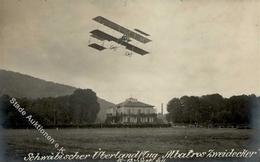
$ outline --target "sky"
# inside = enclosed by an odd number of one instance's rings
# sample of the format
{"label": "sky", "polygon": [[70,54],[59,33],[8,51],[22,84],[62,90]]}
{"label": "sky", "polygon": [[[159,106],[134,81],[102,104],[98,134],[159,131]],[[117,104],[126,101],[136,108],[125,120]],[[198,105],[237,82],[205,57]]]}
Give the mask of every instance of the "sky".
{"label": "sky", "polygon": [[[129,0],[79,0],[75,1],[67,0],[0,0],[0,68],[30,75],[43,79],[82,88],[92,88],[98,96],[114,103],[119,103],[130,97],[134,97],[141,101],[154,105],[159,109],[161,103],[167,104],[170,99],[187,95],[194,95],[198,96],[215,93],[228,97],[233,95],[252,94],[260,95],[260,72],[259,31],[260,1],[230,0]],[[106,31],[106,27],[100,25],[91,19],[97,16],[102,16],[132,30],[137,28],[151,35],[152,42],[144,45],[137,44],[151,53],[145,56],[135,55],[128,57],[124,56],[124,50],[106,50],[100,52],[88,47],[89,42],[92,42],[89,32],[97,28]]]}

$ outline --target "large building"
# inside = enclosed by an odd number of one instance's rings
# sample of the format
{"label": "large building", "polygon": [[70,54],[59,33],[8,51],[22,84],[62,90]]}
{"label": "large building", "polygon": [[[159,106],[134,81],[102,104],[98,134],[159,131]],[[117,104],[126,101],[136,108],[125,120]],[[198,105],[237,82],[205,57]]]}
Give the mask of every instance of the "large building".
{"label": "large building", "polygon": [[137,124],[152,123],[156,123],[157,121],[157,116],[154,106],[141,102],[136,99],[132,98],[130,98],[125,101],[116,105],[115,107],[110,108],[107,112],[107,120],[105,120],[109,123],[131,124]]}

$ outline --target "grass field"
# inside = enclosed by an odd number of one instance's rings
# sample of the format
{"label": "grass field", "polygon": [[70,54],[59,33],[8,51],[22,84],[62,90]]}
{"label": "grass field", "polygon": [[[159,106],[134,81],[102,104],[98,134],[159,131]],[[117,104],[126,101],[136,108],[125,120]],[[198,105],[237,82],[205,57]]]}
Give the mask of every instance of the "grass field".
{"label": "grass field", "polygon": [[[225,128],[219,129],[195,128],[104,128],[102,129],[50,129],[46,130],[55,140],[69,152],[79,151],[81,153],[85,153],[95,151],[99,148],[111,152],[117,151],[119,150],[125,152],[134,152],[138,150],[148,150],[153,152],[164,153],[172,149],[188,150],[193,149],[197,151],[204,151],[210,149],[222,150],[234,148],[238,149],[247,147],[251,136],[254,130],[242,129],[229,129]],[[20,157],[25,155],[30,152],[50,153],[51,151],[55,151],[54,145],[52,145],[36,130],[10,130],[3,130],[3,141],[5,141],[7,150],[6,152],[7,156],[14,157]]]}

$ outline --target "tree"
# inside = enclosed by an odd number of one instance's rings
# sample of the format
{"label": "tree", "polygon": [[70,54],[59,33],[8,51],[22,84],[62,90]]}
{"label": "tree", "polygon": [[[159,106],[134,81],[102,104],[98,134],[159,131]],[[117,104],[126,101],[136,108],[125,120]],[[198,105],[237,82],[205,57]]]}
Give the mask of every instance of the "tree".
{"label": "tree", "polygon": [[73,110],[73,121],[76,121],[76,123],[91,123],[95,122],[98,111],[99,113],[100,106],[99,108],[99,103],[97,102],[97,98],[96,93],[89,89],[85,90],[80,89],[76,89],[73,94],[69,97],[70,105]]}
{"label": "tree", "polygon": [[177,123],[182,122],[182,118],[179,118],[183,116],[183,111],[180,100],[176,98],[174,98],[168,103],[167,108],[168,113],[169,111],[169,116],[167,117],[168,119],[169,120]]}
{"label": "tree", "polygon": [[[20,98],[16,98],[18,103],[26,110],[27,114],[32,115],[35,120],[36,120],[44,126],[69,125],[78,125],[87,124],[95,122],[98,113],[100,109],[99,102],[98,104],[96,93],[89,89],[76,89],[72,95],[63,96],[57,97],[51,97],[35,99]],[[5,127],[15,128],[24,127],[30,127],[26,119],[9,103],[10,97],[5,95],[0,98],[0,105],[1,115],[5,117],[0,119],[3,119],[1,124]]]}
{"label": "tree", "polygon": [[260,100],[258,96],[258,98],[254,95],[249,95],[233,96],[229,98],[224,98],[218,94],[212,94],[210,95],[205,95],[200,97],[192,96],[184,96],[180,98],[174,98],[170,100],[167,106],[167,111],[168,109],[169,114],[167,115],[169,120],[175,123],[200,124],[206,125],[211,124],[232,125],[230,124],[239,125],[243,124],[248,126],[252,121],[253,115],[256,112],[260,111]]}

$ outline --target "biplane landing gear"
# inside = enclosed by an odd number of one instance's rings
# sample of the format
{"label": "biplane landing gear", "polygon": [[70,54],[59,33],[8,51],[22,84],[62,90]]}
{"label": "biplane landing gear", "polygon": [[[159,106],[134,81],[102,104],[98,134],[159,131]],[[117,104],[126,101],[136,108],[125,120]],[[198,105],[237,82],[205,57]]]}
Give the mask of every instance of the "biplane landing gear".
{"label": "biplane landing gear", "polygon": [[125,56],[131,57],[133,54],[134,53],[130,52],[126,51],[125,54]]}
{"label": "biplane landing gear", "polygon": [[114,45],[110,45],[109,49],[110,48],[112,50],[116,51],[118,47]]}

